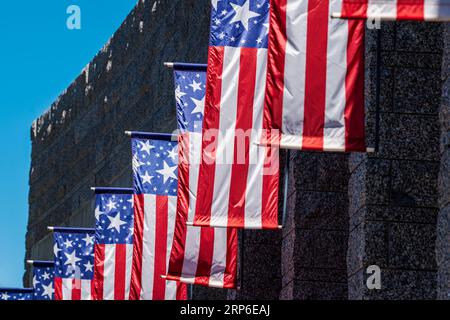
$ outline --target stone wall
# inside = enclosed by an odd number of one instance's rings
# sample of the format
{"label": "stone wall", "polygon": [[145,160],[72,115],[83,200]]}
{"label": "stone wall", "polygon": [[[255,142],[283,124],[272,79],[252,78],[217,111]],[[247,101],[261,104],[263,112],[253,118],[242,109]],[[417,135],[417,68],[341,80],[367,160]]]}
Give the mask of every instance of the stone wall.
{"label": "stone wall", "polygon": [[438,218],[437,241],[437,260],[439,268],[438,277],[438,298],[450,300],[450,26],[447,24],[444,31],[444,55],[442,67],[443,95],[440,111],[440,116],[439,118],[441,130],[440,153],[441,159],[439,181],[439,200],[440,212]]}
{"label": "stone wall", "polygon": [[[439,151],[439,128],[438,115],[441,92],[440,74],[442,57],[442,25],[430,23],[382,23],[381,33],[382,59],[380,134],[379,150],[373,155],[350,155],[349,205],[350,229],[348,249],[347,267],[350,299],[436,299],[436,285],[437,266],[435,257],[436,223],[439,210],[438,195]],[[376,30],[367,33],[366,55],[367,85],[367,129],[369,145],[374,145],[376,53]],[[368,290],[366,268],[374,264],[381,268],[382,290]]]}

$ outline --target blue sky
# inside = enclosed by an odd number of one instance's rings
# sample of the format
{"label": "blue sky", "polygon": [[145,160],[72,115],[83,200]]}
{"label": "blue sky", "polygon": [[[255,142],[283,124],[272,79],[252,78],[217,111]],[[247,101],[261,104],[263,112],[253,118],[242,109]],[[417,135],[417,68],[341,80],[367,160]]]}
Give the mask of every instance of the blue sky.
{"label": "blue sky", "polygon": [[[28,205],[28,178],[31,148],[29,132],[32,121],[48,108],[63,90],[80,74],[82,69],[94,56],[119,26],[138,0],[57,0],[28,0],[14,1],[0,1],[0,120],[0,144],[1,148],[0,165],[0,201],[2,205],[0,211],[0,287],[21,287],[24,267],[25,239]],[[81,12],[81,30],[69,30],[66,26],[67,17],[66,10],[72,4],[80,6]]]}

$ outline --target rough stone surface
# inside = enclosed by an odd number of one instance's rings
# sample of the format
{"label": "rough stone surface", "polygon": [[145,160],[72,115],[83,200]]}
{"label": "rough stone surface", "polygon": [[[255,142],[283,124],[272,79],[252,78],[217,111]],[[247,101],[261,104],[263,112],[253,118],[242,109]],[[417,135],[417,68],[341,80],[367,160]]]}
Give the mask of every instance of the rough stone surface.
{"label": "rough stone surface", "polygon": [[[223,290],[195,287],[193,299],[450,299],[450,27],[435,23],[383,22],[381,32],[381,100],[379,120],[379,148],[375,154],[325,154],[306,152],[291,152],[286,214],[282,231],[246,231],[244,237],[240,236],[240,257],[244,257],[244,264],[238,263],[240,290]],[[209,22],[209,1],[187,0],[141,0],[112,38],[52,106],[34,122],[31,130],[32,162],[30,173],[29,218],[26,246],[26,259],[52,259],[52,238],[45,228],[49,225],[92,227],[94,222],[91,186],[131,186],[130,142],[123,132],[127,130],[170,132],[176,128],[172,74],[161,65],[166,61],[206,62]],[[376,31],[368,30],[366,44],[366,133],[368,146],[375,146]],[[368,290],[366,267],[377,264],[381,269],[382,290]],[[30,285],[28,272],[24,277],[24,285]],[[280,214],[284,202],[280,196]],[[287,153],[282,152],[282,165]]]}
{"label": "rough stone surface", "polygon": [[[438,179],[440,167],[439,146],[440,127],[438,117],[441,94],[442,36],[443,26],[439,24],[409,23],[392,23],[383,23],[380,31],[382,39],[381,80],[381,91],[379,147],[376,153],[367,155],[350,155],[349,167],[351,173],[348,186],[350,229],[347,257],[347,268],[350,299],[436,299],[437,279],[436,243],[438,239],[437,222],[439,211],[439,192]],[[368,145],[375,145],[375,131],[376,41],[377,31],[367,31],[366,98]],[[374,264],[381,268],[381,290],[369,290],[366,284],[367,277],[366,268]]]}

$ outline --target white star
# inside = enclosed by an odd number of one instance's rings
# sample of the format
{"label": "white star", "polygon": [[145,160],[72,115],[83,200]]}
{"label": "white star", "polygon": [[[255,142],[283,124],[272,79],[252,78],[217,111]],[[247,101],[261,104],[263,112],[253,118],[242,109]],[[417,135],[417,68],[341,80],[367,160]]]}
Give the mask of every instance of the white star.
{"label": "white star", "polygon": [[108,216],[109,221],[110,219],[110,224],[108,227],[108,229],[116,229],[117,232],[120,232],[120,227],[125,224],[127,223],[123,221],[120,218],[120,213],[116,213],[118,214],[114,217],[115,218]]}
{"label": "white star", "polygon": [[6,301],[7,300],[11,297],[11,295],[10,297],[7,293],[3,293],[1,299]]}
{"label": "white star", "polygon": [[177,153],[175,149],[176,149],[175,147],[170,151],[168,153],[168,157],[172,159],[175,163],[177,157]]}
{"label": "white star", "polygon": [[151,184],[151,180],[155,177],[149,175],[147,171],[146,171],[144,175],[142,175],[143,182],[144,184],[146,183]]}
{"label": "white star", "polygon": [[105,214],[100,210],[100,206],[97,206],[95,209],[95,216],[96,220],[100,220],[100,216],[103,214]]}
{"label": "white star", "polygon": [[158,170],[157,171],[158,174],[163,175],[164,179],[164,183],[166,183],[169,178],[173,178],[173,179],[177,180],[177,177],[174,172],[177,168],[177,166],[171,167],[164,161],[164,169]]}
{"label": "white star", "polygon": [[144,151],[148,153],[149,155],[150,153],[150,151],[156,147],[150,145],[150,141],[148,140],[144,143],[145,142],[140,142],[141,146],[141,152],[145,152]]}
{"label": "white star", "polygon": [[58,247],[57,243],[55,243],[54,248],[54,253],[55,257],[57,257],[59,252],[62,250]]}
{"label": "white star", "polygon": [[195,105],[196,106],[191,113],[193,114],[197,113],[201,113],[203,114],[205,103],[205,95],[202,100],[199,100],[192,98],[191,99]]}
{"label": "white star", "polygon": [[85,238],[82,240],[85,241],[87,247],[88,246],[91,244],[94,244],[94,236],[90,236],[88,233]]}
{"label": "white star", "polygon": [[225,37],[225,33],[223,32],[221,32],[218,37],[219,37],[219,39],[223,40]]}
{"label": "white star", "polygon": [[117,203],[114,202],[110,199],[108,203],[109,204],[106,204],[107,209],[108,207],[108,211],[112,211],[113,209],[117,209],[116,207]]}
{"label": "white star", "polygon": [[180,84],[176,89],[175,91],[176,99],[179,102],[181,102],[181,98],[185,95],[187,94],[181,91],[181,89]]}
{"label": "white star", "polygon": [[73,246],[72,242],[74,242],[69,240],[70,239],[66,239],[66,240],[63,244],[68,248]]}
{"label": "white star", "polygon": [[251,11],[250,10],[250,6],[249,8],[250,1],[246,1],[242,6],[236,5],[238,4],[230,3],[230,4],[233,8],[233,9],[236,13],[232,20],[229,24],[233,24],[235,22],[241,22],[245,29],[248,30],[249,19],[254,18],[259,16],[261,15],[255,12]]}
{"label": "white star", "polygon": [[49,275],[46,271],[42,276],[43,280],[49,280],[50,278],[50,273]]}
{"label": "white star", "polygon": [[263,25],[266,29],[266,36],[269,32],[269,23],[264,23]]}
{"label": "white star", "polygon": [[189,84],[190,88],[191,86],[194,93],[198,90],[202,90],[201,87],[202,83],[201,82],[197,83],[194,79],[192,84]]}
{"label": "white star", "polygon": [[33,283],[33,287],[36,288],[36,285],[40,283],[37,279],[36,276],[34,276],[32,281]]}
{"label": "white star", "polygon": [[53,284],[51,283],[50,282],[48,286],[42,285],[42,287],[44,291],[42,294],[42,296],[48,296],[49,299],[52,299],[54,291],[53,288]]}
{"label": "white star", "polygon": [[215,9],[213,10],[217,10],[217,5],[219,0],[211,0],[212,2],[212,7]]}
{"label": "white star", "polygon": [[89,272],[93,272],[93,267],[95,266],[91,264],[89,260],[87,264],[84,264],[86,272],[91,271]]}
{"label": "white star", "polygon": [[80,261],[81,261],[81,259],[77,257],[75,251],[71,253],[73,254],[64,253],[67,259],[67,260],[64,265],[71,265],[75,270],[76,263]]}

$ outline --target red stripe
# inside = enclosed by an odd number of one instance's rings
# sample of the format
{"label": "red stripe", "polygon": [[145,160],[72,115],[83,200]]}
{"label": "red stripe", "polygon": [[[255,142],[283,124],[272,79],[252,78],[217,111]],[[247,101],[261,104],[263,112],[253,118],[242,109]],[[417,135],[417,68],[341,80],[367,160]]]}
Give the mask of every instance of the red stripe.
{"label": "red stripe", "polygon": [[278,224],[279,180],[279,150],[277,146],[271,146],[269,145],[265,147],[265,160],[263,178],[261,206],[262,210],[262,229],[278,229]]}
{"label": "red stripe", "polygon": [[235,133],[234,144],[234,157],[231,170],[230,191],[228,213],[228,227],[245,227],[245,201],[249,164],[249,149],[250,145],[251,131],[253,124],[253,108],[256,78],[257,60],[257,49],[253,48],[241,48],[240,59],[238,87]]}
{"label": "red stripe", "polygon": [[62,283],[62,279],[58,277],[54,277],[54,291],[55,289],[54,295],[54,299],[58,301],[64,300],[63,296]]}
{"label": "red stripe", "polygon": [[92,282],[93,294],[93,300],[103,300],[104,277],[105,250],[105,245],[101,244],[95,244],[95,255],[94,253],[95,261],[94,274]]}
{"label": "red stripe", "polygon": [[284,78],[285,62],[287,38],[286,23],[286,14],[287,0],[273,0],[270,10],[270,27],[268,53],[268,71],[266,89],[266,97],[264,111],[264,129],[282,129],[282,117],[284,90]]}
{"label": "red stripe", "polygon": [[342,4],[341,15],[343,17],[350,18],[354,17],[355,18],[367,18],[367,16],[368,0],[343,0]]}
{"label": "red stripe", "polygon": [[231,289],[236,288],[237,268],[238,244],[238,239],[237,230],[229,228],[227,230],[227,245],[226,266],[224,276],[224,288]]}
{"label": "red stripe", "polygon": [[211,217],[211,210],[214,188],[215,166],[215,157],[217,145],[217,134],[219,127],[220,110],[221,106],[222,75],[224,54],[224,47],[209,47],[206,94],[205,99],[205,113],[203,123],[202,150],[202,156],[199,168],[199,182],[197,193],[196,211],[194,221],[195,225],[209,225]]}
{"label": "red stripe", "polygon": [[142,283],[142,259],[143,237],[144,215],[144,195],[134,195],[134,234],[133,253],[132,272],[131,276],[130,295],[130,300],[140,300],[141,289]]}
{"label": "red stripe", "polygon": [[165,300],[166,281],[160,277],[167,274],[166,266],[167,264],[167,244],[168,222],[168,200],[167,196],[156,196],[156,207],[155,230],[154,269],[153,300]]}
{"label": "red stripe", "polygon": [[364,87],[364,55],[365,45],[364,36],[365,32],[364,27],[364,21],[354,20],[348,20],[347,64],[346,87],[346,95],[345,120],[346,136],[345,141],[346,151],[359,151],[366,152],[365,134]]}
{"label": "red stripe", "polygon": [[397,0],[397,20],[416,20],[420,21],[424,20],[424,0],[418,0],[414,1],[410,0]]}
{"label": "red stripe", "polygon": [[81,279],[73,279],[72,282],[72,296],[71,300],[76,301],[82,300],[81,299]]}
{"label": "red stripe", "polygon": [[115,300],[125,300],[125,290],[126,268],[126,252],[127,248],[126,244],[115,244],[115,268],[114,291],[114,296]]}
{"label": "red stripe", "polygon": [[187,231],[186,222],[188,218],[190,197],[189,178],[189,149],[190,144],[189,139],[189,134],[187,133],[178,136],[179,148],[178,182],[177,212],[173,244],[171,253],[168,274],[179,277],[182,275],[182,271],[184,259]]}
{"label": "red stripe", "polygon": [[187,300],[187,285],[183,283],[178,283],[177,285],[176,300]]}
{"label": "red stripe", "polygon": [[214,228],[202,227],[201,231],[200,240],[199,254],[197,267],[196,274],[195,284],[206,286],[208,286],[212,263],[214,248],[214,240],[215,232]]}
{"label": "red stripe", "polygon": [[305,90],[304,113],[303,150],[323,150],[324,121],[325,116],[326,86],[327,56],[328,25],[329,13],[329,2],[321,0],[308,0],[308,6],[306,52]]}

